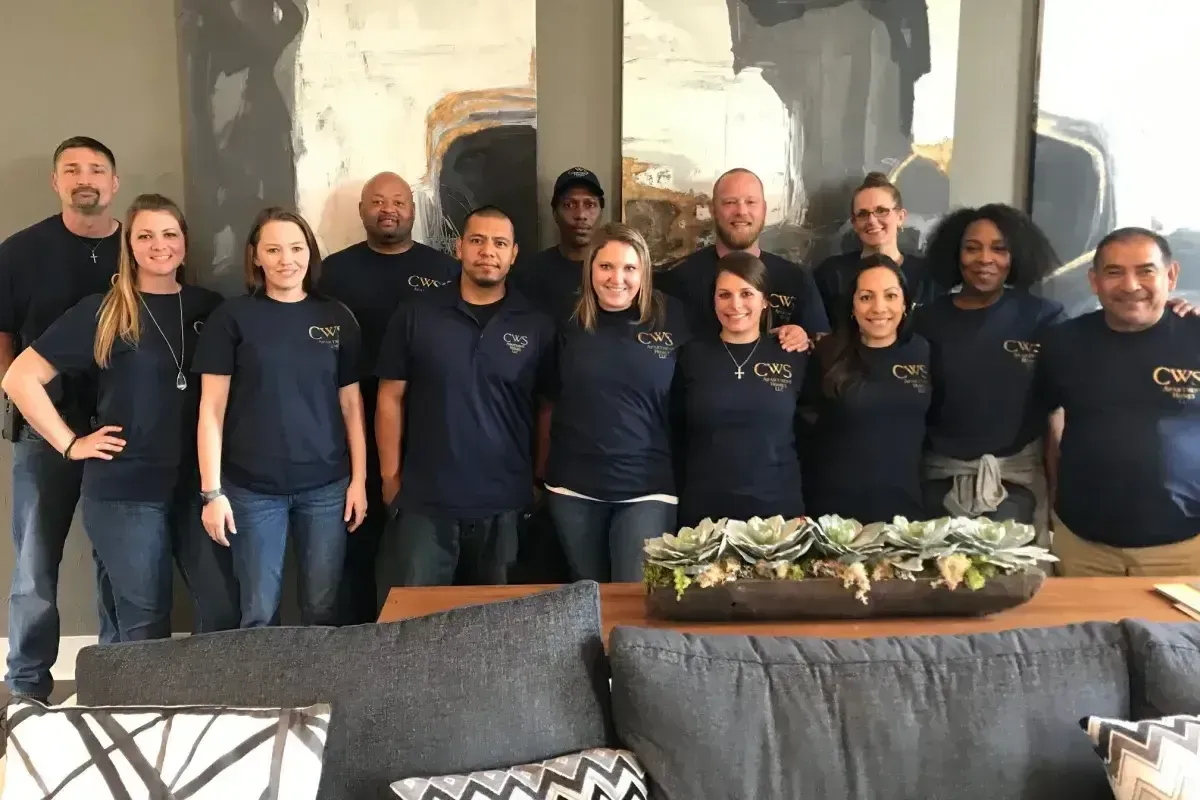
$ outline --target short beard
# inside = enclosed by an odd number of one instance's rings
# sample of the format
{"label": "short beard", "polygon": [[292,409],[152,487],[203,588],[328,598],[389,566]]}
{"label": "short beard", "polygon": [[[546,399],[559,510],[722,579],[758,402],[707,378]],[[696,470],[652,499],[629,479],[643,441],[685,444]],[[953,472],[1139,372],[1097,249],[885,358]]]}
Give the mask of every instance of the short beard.
{"label": "short beard", "polygon": [[754,230],[751,236],[747,236],[737,237],[729,232],[725,231],[719,225],[715,227],[715,232],[717,239],[729,249],[739,251],[748,249],[754,245],[758,240],[761,234],[763,228],[761,226]]}
{"label": "short beard", "polygon": [[368,240],[372,243],[383,245],[392,245],[401,244],[407,241],[411,238],[412,228],[405,229],[400,227],[391,232],[385,232],[377,227],[365,227]]}
{"label": "short beard", "polygon": [[73,198],[69,206],[75,211],[85,216],[98,216],[104,213],[107,206],[101,203],[98,197],[95,201],[84,203],[75,202]]}

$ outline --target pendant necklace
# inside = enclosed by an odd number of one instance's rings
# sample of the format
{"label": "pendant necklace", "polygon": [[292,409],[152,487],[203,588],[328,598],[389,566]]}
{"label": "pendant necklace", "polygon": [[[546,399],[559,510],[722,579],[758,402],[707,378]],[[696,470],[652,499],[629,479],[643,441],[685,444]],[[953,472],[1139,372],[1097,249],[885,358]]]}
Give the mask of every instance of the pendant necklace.
{"label": "pendant necklace", "polygon": [[72,234],[86,247],[89,247],[90,251],[90,257],[94,264],[98,263],[97,252],[98,248],[104,243],[105,239],[100,239],[93,248],[89,246],[84,238],[80,237],[76,234]]}
{"label": "pendant necklace", "polygon": [[176,358],[175,353],[165,333],[149,308],[140,292],[138,294],[144,308],[167,345],[173,360],[177,367],[177,374],[175,384],[176,388],[181,391],[186,390],[188,385],[183,369],[184,354],[186,345],[182,301],[182,287],[178,293],[180,313],[181,343],[180,356]]}
{"label": "pendant necklace", "polygon": [[747,357],[739,364],[729,348],[727,343],[722,339],[722,343],[734,364],[736,368],[735,374],[738,379],[742,379],[744,374],[743,369],[744,365],[752,358],[757,348],[758,344],[761,340],[761,335],[755,342],[754,346]]}

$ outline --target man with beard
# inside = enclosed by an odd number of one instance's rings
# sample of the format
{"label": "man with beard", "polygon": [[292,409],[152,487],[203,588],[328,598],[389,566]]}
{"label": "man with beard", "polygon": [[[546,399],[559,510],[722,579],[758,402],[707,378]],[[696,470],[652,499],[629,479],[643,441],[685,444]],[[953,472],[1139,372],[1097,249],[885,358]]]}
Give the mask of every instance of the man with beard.
{"label": "man with beard", "polygon": [[560,240],[558,244],[540,252],[514,267],[510,282],[543,310],[558,320],[569,318],[578,300],[582,277],[582,262],[604,206],[604,194],[598,178],[593,172],[578,166],[564,171],[556,180],[552,194],[551,205]]}
{"label": "man with beard", "polygon": [[[412,239],[415,216],[412,189],[400,176],[386,171],[370,179],[362,189],[359,211],[367,239],[325,258],[318,291],[345,304],[357,318],[362,332],[363,376],[372,376],[388,321],[402,301],[454,281],[459,272],[459,264],[449,256]],[[377,618],[379,609],[375,575],[379,542],[388,517],[381,493],[378,451],[372,431],[368,429],[368,513],[365,521],[347,542],[341,602],[342,620],[346,625],[371,622]],[[375,420],[377,381],[372,377],[364,377],[361,384],[366,420]]]}
{"label": "man with beard", "polygon": [[376,424],[385,502],[394,503],[400,515],[387,525],[380,551],[380,585],[505,584],[518,554],[518,522],[533,498],[534,475],[541,477],[546,452],[534,452],[535,420],[549,421],[539,410],[553,376],[555,322],[516,291],[506,291],[506,278],[517,252],[511,218],[495,207],[483,207],[468,214],[457,248],[462,269],[458,283],[433,290],[420,302],[410,300],[401,305],[388,325],[376,371],[380,380]]}
{"label": "man with beard", "polygon": [[716,238],[716,244],[701,249],[655,276],[657,287],[683,301],[687,308],[689,325],[695,335],[716,334],[720,327],[713,307],[718,259],[731,252],[742,251],[758,257],[767,268],[769,299],[775,332],[786,351],[806,350],[810,340],[830,332],[829,322],[814,280],[807,271],[780,256],[761,250],[759,240],[766,219],[766,204],[762,182],[752,171],[736,167],[724,173],[714,184],[711,205]]}
{"label": "man with beard", "polygon": [[[117,270],[121,227],[109,210],[119,186],[113,152],[98,140],[80,136],[63,140],[54,153],[51,183],[61,202],[61,212],[16,233],[0,244],[0,377],[19,352],[41,335],[60,316],[86,296],[107,291]],[[3,435],[13,443],[13,533],[15,556],[9,603],[9,646],[6,682],[12,694],[46,700],[54,687],[50,671],[58,656],[60,627],[57,603],[59,568],[81,487],[82,464],[55,450],[22,420],[6,398]],[[75,430],[90,431],[95,410],[96,386],[89,380],[59,376],[45,387],[62,417]],[[114,641],[117,633],[111,592],[105,572],[96,560],[101,642]]]}

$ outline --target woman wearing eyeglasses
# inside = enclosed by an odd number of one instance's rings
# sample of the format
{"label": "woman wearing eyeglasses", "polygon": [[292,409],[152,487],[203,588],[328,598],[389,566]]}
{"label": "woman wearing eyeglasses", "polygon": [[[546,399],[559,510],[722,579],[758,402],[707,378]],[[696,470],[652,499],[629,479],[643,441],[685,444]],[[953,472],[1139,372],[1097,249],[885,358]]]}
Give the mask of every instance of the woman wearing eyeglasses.
{"label": "woman wearing eyeglasses", "polygon": [[925,304],[944,292],[934,281],[927,279],[923,257],[899,249],[898,236],[907,216],[899,189],[881,172],[870,172],[853,194],[851,212],[853,226],[861,244],[861,249],[832,256],[821,263],[814,271],[814,277],[830,320],[844,321],[842,311],[847,306],[862,259],[877,254],[886,256],[902,268],[908,289],[909,306]]}

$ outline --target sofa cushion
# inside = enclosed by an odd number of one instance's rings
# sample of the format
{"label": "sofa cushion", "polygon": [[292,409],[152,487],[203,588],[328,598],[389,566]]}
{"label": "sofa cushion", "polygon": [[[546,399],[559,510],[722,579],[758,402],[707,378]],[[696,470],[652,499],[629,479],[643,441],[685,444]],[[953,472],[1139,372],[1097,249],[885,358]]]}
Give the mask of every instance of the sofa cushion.
{"label": "sofa cushion", "polygon": [[325,702],[333,705],[319,800],[345,800],[380,796],[398,778],[474,771],[530,762],[611,744],[606,671],[600,629],[598,586],[582,583],[525,598],[464,608],[401,622],[337,628],[263,628],[199,635],[173,641],[129,643],[85,648],[77,658],[76,675],[79,702],[88,705],[177,705],[302,706]]}
{"label": "sofa cushion", "polygon": [[1128,637],[1130,649],[1132,715],[1135,720],[1181,714],[1200,714],[1200,623],[1155,623],[1136,620],[1125,620],[1122,625]]}
{"label": "sofa cushion", "polygon": [[330,711],[328,704],[299,709],[236,709],[221,707],[48,707],[34,700],[12,699],[7,708],[13,757],[9,766],[4,800],[45,800],[50,789],[57,800],[95,800],[106,797],[192,797],[196,800],[222,800],[235,797],[282,797],[291,800],[313,800],[320,776]]}
{"label": "sofa cushion", "polygon": [[620,741],[635,753],[651,780],[654,797],[666,800],[833,797],[878,800],[1013,800],[1110,798],[1105,772],[1077,725],[1085,715],[1120,716],[1129,712],[1129,687],[1124,635],[1115,624],[1093,623],[1053,629],[1032,629],[993,634],[840,640],[685,635],[673,632],[618,627],[610,639],[614,716]]}

